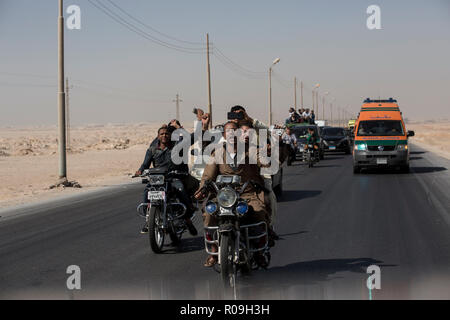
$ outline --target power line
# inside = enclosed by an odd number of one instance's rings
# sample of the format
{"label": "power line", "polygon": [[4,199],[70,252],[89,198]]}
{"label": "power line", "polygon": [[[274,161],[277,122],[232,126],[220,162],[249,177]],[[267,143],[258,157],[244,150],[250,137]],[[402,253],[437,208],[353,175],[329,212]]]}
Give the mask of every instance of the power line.
{"label": "power line", "polygon": [[116,4],[111,0],[106,0],[109,2],[115,7],[123,13],[143,26],[169,39],[170,39],[183,43],[194,45],[199,45],[203,46],[203,50],[206,46],[206,43],[200,42],[194,42],[182,40],[179,39],[161,32],[158,30],[146,24],[132,15]]}
{"label": "power line", "polygon": [[291,88],[291,83],[285,79],[280,76],[279,74],[272,71],[273,78],[281,85],[286,88],[289,89]]}
{"label": "power line", "polygon": [[214,54],[216,55],[218,54],[219,55],[230,64],[241,70],[245,73],[256,75],[260,77],[265,75],[266,73],[267,72],[253,71],[248,69],[241,66],[229,58],[215,45],[214,46],[215,49]]}
{"label": "power line", "polygon": [[55,76],[43,75],[30,74],[20,73],[2,72],[0,72],[0,75],[5,75],[19,77],[26,77],[43,78],[47,79],[50,78],[56,78],[56,74]]}
{"label": "power line", "polygon": [[49,84],[40,84],[22,83],[16,83],[0,82],[0,86],[15,87],[56,87],[56,84],[53,85]]}
{"label": "power line", "polygon": [[190,53],[203,54],[206,50],[202,48],[189,48],[180,46],[173,44],[167,42],[157,38],[144,31],[135,25],[129,22],[123,18],[101,2],[98,0],[95,4],[92,0],[88,0],[89,3],[108,16],[116,22],[120,24],[131,31],[152,42],[170,49],[186,53]]}

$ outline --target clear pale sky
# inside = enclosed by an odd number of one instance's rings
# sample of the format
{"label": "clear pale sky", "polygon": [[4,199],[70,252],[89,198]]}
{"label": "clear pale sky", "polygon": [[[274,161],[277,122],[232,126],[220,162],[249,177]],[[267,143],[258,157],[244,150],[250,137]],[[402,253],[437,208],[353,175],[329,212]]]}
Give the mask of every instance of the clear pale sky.
{"label": "clear pale sky", "polygon": [[[281,57],[281,62],[274,67],[273,92],[274,119],[280,121],[287,117],[287,111],[294,103],[293,77],[305,82],[304,105],[311,106],[311,87],[320,82],[320,93],[329,91],[326,101],[326,116],[329,117],[329,100],[335,98],[334,107],[345,107],[356,113],[365,97],[396,97],[405,117],[412,119],[450,118],[450,0],[423,1],[407,0],[376,1],[372,0],[318,1],[283,0],[278,1],[246,0],[213,1],[209,0],[174,1],[114,0],[117,5],[152,27],[172,37],[191,42],[204,42],[208,31],[211,40],[225,55],[244,68],[262,73],[254,80],[226,68],[213,53],[211,57],[214,120],[224,120],[228,109],[235,104],[244,105],[252,116],[267,122],[268,96],[267,70],[274,58]],[[181,94],[181,120],[192,120],[191,110],[195,106],[207,108],[206,56],[176,51],[153,43],[126,29],[85,0],[65,0],[65,7],[75,3],[81,7],[81,30],[65,30],[66,52],[66,74],[74,86],[70,92],[70,114],[72,124],[165,121],[175,117],[175,93]],[[57,124],[57,0],[0,0],[0,126]],[[373,4],[381,6],[381,30],[368,30],[366,8]],[[128,20],[158,39],[181,46],[193,46],[163,36],[144,27],[122,14]],[[108,0],[102,0],[103,4],[115,9]],[[319,117],[322,113],[322,99],[320,99]],[[297,93],[300,105],[300,88]]]}

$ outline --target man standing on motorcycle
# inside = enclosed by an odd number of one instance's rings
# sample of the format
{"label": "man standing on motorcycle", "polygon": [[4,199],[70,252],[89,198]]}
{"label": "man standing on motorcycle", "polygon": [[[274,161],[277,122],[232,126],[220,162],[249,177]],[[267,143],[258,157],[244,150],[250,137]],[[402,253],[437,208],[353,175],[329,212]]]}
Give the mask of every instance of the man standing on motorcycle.
{"label": "man standing on motorcycle", "polygon": [[[137,176],[141,175],[144,170],[149,168],[152,163],[154,168],[159,168],[166,167],[170,171],[176,170],[182,172],[188,172],[188,163],[182,163],[176,166],[172,161],[171,152],[176,143],[171,140],[171,133],[176,129],[182,128],[177,120],[172,120],[169,126],[163,126],[158,130],[157,143],[152,142],[152,143],[146,152],[145,158],[140,168],[136,171],[135,175]],[[198,233],[191,220],[191,218],[195,212],[195,208],[190,197],[198,187],[198,180],[188,174],[186,177],[181,180],[175,180],[173,185],[181,202],[186,206],[187,210],[185,220],[191,235],[197,235]],[[203,131],[207,130],[209,122],[209,114],[202,118],[202,129]],[[140,233],[148,233],[148,225],[146,222]],[[149,201],[147,197],[148,192],[147,189],[144,193],[144,203],[148,203]],[[191,134],[191,145],[193,142],[193,134]],[[170,128],[171,125],[174,129]]]}
{"label": "man standing on motorcycle", "polygon": [[[222,161],[216,164],[215,155],[212,156],[212,162],[206,165],[201,181],[199,190],[195,194],[196,200],[202,200],[206,196],[204,188],[206,181],[215,181],[218,175],[240,175],[242,184],[250,180],[255,183],[249,183],[247,187],[241,195],[242,199],[246,200],[251,210],[248,217],[250,221],[247,223],[254,223],[264,221],[269,225],[269,213],[264,202],[264,182],[260,172],[260,166],[257,164],[250,164],[248,152],[245,154],[245,163],[238,164],[237,144],[234,140],[236,137],[235,131],[239,128],[235,122],[230,121],[225,124],[223,134],[226,142],[223,146],[223,152],[221,156]],[[216,226],[218,221],[212,216],[204,213],[204,227]],[[210,267],[217,263],[217,256],[210,255],[203,266]],[[217,253],[217,247],[213,245],[211,250]],[[211,238],[211,235],[208,234],[205,236]],[[262,260],[265,258],[261,256]]]}

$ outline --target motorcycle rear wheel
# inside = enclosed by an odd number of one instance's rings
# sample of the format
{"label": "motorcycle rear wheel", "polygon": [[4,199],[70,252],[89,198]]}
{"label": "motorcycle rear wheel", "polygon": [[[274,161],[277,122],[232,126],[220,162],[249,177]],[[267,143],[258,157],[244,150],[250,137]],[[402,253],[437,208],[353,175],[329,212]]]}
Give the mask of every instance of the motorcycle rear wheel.
{"label": "motorcycle rear wheel", "polygon": [[181,242],[182,235],[182,231],[181,233],[177,233],[176,229],[173,225],[169,233],[169,236],[172,242],[172,245],[178,246]]}

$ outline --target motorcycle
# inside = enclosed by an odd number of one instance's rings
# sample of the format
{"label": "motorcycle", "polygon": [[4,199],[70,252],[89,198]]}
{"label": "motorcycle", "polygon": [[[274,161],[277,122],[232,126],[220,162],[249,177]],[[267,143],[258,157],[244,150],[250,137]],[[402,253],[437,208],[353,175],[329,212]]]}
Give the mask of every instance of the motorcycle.
{"label": "motorcycle", "polygon": [[[240,189],[241,176],[235,175],[219,175],[215,182],[209,181],[205,182],[205,193],[215,194],[216,201],[208,200],[205,206],[205,212],[214,216],[217,220],[217,226],[211,227],[205,227],[205,249],[208,254],[218,256],[218,263],[220,275],[225,287],[235,288],[237,272],[248,274],[253,270],[260,268],[267,268],[270,262],[270,257],[268,237],[268,227],[265,221],[249,224],[242,224],[242,219],[252,212],[253,208],[249,207],[246,201],[239,197],[243,192],[251,181],[246,182]],[[213,245],[217,246],[219,252],[213,252],[211,249]],[[259,254],[259,259],[254,258]]]}
{"label": "motorcycle", "polygon": [[169,171],[165,168],[153,168],[145,170],[140,176],[132,176],[143,178],[142,183],[147,184],[146,188],[148,203],[142,203],[137,207],[137,211],[140,216],[146,219],[149,231],[149,240],[152,251],[156,253],[161,253],[164,245],[165,236],[169,235],[173,245],[179,245],[181,241],[182,236],[188,229],[185,219],[186,207],[177,197],[174,185],[175,182],[180,183],[179,179],[186,176],[188,173],[176,171]]}
{"label": "motorcycle", "polygon": [[314,164],[314,163],[319,162],[319,153],[317,149],[318,147],[315,145],[309,144],[304,146],[303,157],[303,162],[307,163],[309,168],[312,168]]}

